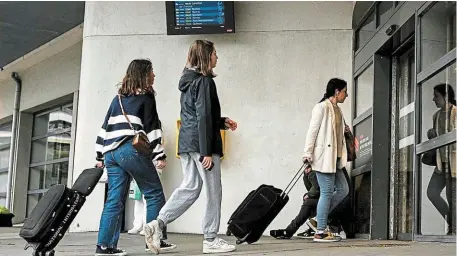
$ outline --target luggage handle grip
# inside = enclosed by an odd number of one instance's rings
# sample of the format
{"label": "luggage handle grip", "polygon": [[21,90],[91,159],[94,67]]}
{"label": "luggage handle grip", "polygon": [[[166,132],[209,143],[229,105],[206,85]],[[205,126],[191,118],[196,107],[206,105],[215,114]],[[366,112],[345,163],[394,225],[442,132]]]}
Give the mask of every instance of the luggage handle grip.
{"label": "luggage handle grip", "polygon": [[[282,198],[288,195],[296,184],[303,174],[306,168],[304,170],[303,168],[308,165],[310,165],[308,161],[305,161],[298,171],[297,172],[293,178],[289,183],[282,193],[280,195]],[[297,176],[298,174],[298,178]]]}

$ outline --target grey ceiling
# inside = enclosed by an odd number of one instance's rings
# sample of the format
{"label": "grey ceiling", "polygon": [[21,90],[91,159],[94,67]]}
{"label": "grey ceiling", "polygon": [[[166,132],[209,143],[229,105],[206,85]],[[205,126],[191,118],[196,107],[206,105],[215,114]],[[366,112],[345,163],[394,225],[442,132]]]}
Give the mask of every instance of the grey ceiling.
{"label": "grey ceiling", "polygon": [[85,2],[11,2],[4,2],[0,1],[0,68],[46,43],[66,32],[84,22],[84,12]]}

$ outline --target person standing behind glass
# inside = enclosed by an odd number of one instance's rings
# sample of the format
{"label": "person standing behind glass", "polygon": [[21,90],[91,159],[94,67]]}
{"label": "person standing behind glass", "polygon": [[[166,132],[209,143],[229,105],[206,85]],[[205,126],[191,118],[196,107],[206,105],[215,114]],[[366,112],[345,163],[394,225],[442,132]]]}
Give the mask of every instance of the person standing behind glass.
{"label": "person standing behind glass", "polygon": [[[452,145],[439,148],[436,152],[436,166],[427,188],[427,196],[432,203],[446,221],[448,225],[448,234],[455,234],[456,230],[456,183],[456,145],[454,142]],[[429,139],[454,131],[455,133],[456,125],[456,102],[454,89],[449,85],[444,83],[434,86],[434,95],[433,100],[439,110],[433,116],[433,128],[426,133]],[[445,187],[446,191],[447,202],[440,196]]]}

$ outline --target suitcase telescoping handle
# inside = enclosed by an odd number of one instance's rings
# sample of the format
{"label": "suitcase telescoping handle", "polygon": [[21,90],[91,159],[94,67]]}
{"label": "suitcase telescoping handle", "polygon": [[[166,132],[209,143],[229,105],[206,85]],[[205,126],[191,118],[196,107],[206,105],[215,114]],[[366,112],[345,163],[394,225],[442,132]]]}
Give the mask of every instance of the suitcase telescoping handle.
{"label": "suitcase telescoping handle", "polygon": [[280,197],[286,197],[291,191],[301,177],[304,173],[305,169],[308,167],[310,167],[310,165],[308,161],[307,161],[303,163],[303,164],[297,172],[293,178],[284,190],[280,195]]}

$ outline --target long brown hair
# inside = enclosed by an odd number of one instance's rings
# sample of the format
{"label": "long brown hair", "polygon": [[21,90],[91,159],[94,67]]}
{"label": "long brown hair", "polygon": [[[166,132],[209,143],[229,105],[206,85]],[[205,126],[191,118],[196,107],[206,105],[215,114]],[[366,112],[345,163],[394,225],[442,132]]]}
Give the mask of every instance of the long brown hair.
{"label": "long brown hair", "polygon": [[190,47],[188,53],[187,59],[186,68],[195,68],[197,72],[201,73],[205,76],[211,76],[216,77],[211,66],[211,56],[214,50],[215,50],[213,42],[206,40],[196,40]]}
{"label": "long brown hair", "polygon": [[119,94],[127,96],[131,96],[132,95],[149,93],[154,94],[154,90],[149,84],[148,77],[149,73],[153,71],[152,64],[150,60],[146,59],[134,59],[129,65],[125,76],[118,91]]}

